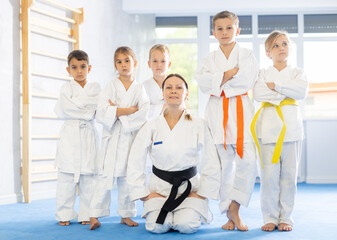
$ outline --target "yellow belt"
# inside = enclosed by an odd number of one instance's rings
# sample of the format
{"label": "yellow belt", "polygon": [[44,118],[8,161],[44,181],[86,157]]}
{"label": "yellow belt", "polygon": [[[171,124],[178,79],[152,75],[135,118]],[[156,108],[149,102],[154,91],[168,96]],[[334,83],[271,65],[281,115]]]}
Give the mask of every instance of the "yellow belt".
{"label": "yellow belt", "polygon": [[278,163],[281,153],[283,143],[286,131],[286,126],[283,115],[281,109],[282,106],[287,105],[298,105],[296,100],[289,98],[285,98],[278,106],[267,102],[262,102],[261,107],[257,112],[254,117],[253,119],[250,127],[254,141],[258,149],[262,167],[263,169],[263,165],[261,156],[261,152],[257,137],[255,128],[256,126],[256,122],[261,111],[264,107],[275,107],[278,114],[283,123],[283,125],[277,141],[275,147],[272,159],[272,163]]}

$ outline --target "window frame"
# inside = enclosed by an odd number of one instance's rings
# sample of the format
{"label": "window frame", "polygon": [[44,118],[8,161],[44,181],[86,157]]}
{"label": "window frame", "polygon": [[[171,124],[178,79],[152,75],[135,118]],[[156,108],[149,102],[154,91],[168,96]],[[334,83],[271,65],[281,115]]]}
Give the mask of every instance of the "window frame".
{"label": "window frame", "polygon": [[[242,12],[235,12],[238,16],[242,15],[246,16],[248,15],[252,16],[252,34],[237,38],[237,42],[251,42],[253,47],[253,52],[259,63],[261,57],[259,48],[261,44],[263,44],[267,36],[263,34],[258,34],[258,19],[259,15],[297,15],[298,33],[296,34],[291,34],[291,40],[297,44],[297,67],[304,68],[304,42],[309,41],[333,41],[337,43],[337,33],[330,36],[307,36],[304,32],[304,15],[311,14],[337,14],[330,9],[325,10],[315,11],[273,12],[256,12],[252,13]],[[211,27],[209,23],[210,17],[214,15],[214,13],[199,13],[192,16],[197,16],[197,38],[175,39],[155,39],[156,43],[168,44],[177,43],[197,43],[198,47],[198,61],[199,65],[203,57],[207,56],[210,51],[210,44],[218,41],[210,36]],[[309,83],[309,94],[314,93],[318,93],[323,94],[329,92],[337,92],[337,79],[336,82],[314,83]],[[198,110],[199,116],[203,116],[205,107],[206,107],[208,96],[199,91],[198,104]],[[182,16],[189,16],[187,13]],[[172,14],[170,16],[175,17]]]}

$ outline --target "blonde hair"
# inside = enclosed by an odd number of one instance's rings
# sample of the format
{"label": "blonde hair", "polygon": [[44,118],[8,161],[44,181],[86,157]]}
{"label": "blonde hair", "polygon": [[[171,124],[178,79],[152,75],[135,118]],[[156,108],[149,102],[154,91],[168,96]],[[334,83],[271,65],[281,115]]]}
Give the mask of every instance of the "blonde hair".
{"label": "blonde hair", "polygon": [[275,30],[271,32],[268,37],[265,41],[265,51],[268,52],[269,52],[277,38],[282,35],[285,36],[289,44],[290,42],[290,40],[287,32],[285,31],[279,30]]}
{"label": "blonde hair", "polygon": [[128,56],[131,56],[135,63],[137,60],[134,52],[130,47],[124,46],[120,46],[122,47],[118,47],[115,51],[114,56],[114,64],[116,68],[117,55],[118,56],[120,54],[124,54]]}
{"label": "blonde hair", "polygon": [[150,50],[149,53],[149,60],[151,60],[151,56],[154,51],[157,50],[158,50],[163,53],[168,55],[169,59],[170,57],[170,52],[167,46],[162,44],[158,44],[154,45]]}
{"label": "blonde hair", "polygon": [[[169,74],[165,79],[162,84],[162,91],[164,91],[164,87],[167,80],[168,79],[172,77],[176,77],[182,80],[183,81],[187,91],[188,91],[188,85],[186,81],[180,74],[172,73],[173,74]],[[187,111],[187,109],[185,109],[185,119],[191,121],[192,121],[192,116]]]}
{"label": "blonde hair", "polygon": [[218,13],[212,18],[212,22],[213,28],[214,30],[216,20],[220,19],[224,19],[227,18],[232,19],[236,27],[239,27],[239,20],[238,16],[234,13],[229,11],[223,11]]}

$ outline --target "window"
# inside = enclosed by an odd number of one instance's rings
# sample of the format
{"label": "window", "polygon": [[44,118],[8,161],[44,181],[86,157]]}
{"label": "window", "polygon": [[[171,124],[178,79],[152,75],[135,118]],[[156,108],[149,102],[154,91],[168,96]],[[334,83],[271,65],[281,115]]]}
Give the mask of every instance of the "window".
{"label": "window", "polygon": [[306,115],[314,118],[323,116],[328,117],[337,117],[337,71],[334,57],[337,53],[337,14],[304,14],[304,28],[303,61],[304,69],[310,82],[310,91],[306,101],[305,109]]}
{"label": "window", "polygon": [[188,38],[197,38],[197,17],[156,17],[156,35],[157,39],[161,39]]}
{"label": "window", "polygon": [[274,30],[284,30],[288,32],[289,33],[297,33],[298,31],[298,26],[297,15],[259,15],[258,18],[258,33],[261,34],[268,34]]}
{"label": "window", "polygon": [[[305,111],[307,116],[316,115],[321,117],[328,116],[337,116],[337,71],[334,57],[337,55],[337,14],[313,14],[309,13],[268,15],[255,13],[250,15],[238,14],[241,29],[241,33],[237,38],[237,42],[242,46],[253,50],[256,57],[260,63],[260,67],[263,68],[272,65],[271,60],[266,57],[264,47],[264,42],[270,32],[277,29],[287,31],[292,41],[291,46],[291,52],[288,63],[303,68],[310,82],[310,93],[305,104]],[[182,71],[186,68],[188,72],[184,73],[188,78],[193,75],[197,66],[197,62],[209,52],[218,49],[218,43],[212,34],[212,19],[213,15],[201,14],[197,17],[163,17],[163,20],[157,19],[157,43],[170,44],[170,49],[172,53],[172,71]],[[203,109],[208,96],[204,96],[200,92],[199,114],[203,115]],[[207,22],[198,26],[198,19]],[[196,98],[191,105],[195,108],[197,102]],[[188,67],[184,65],[184,61],[192,63]],[[189,97],[196,97],[198,94],[193,92]],[[175,66],[173,61],[179,61],[183,61]],[[159,21],[171,21],[170,25]],[[178,70],[177,65],[181,65],[183,69]],[[196,89],[195,83],[191,82],[192,86]],[[205,34],[209,33],[209,37],[205,38]],[[172,18],[177,18],[174,22]],[[198,36],[198,32],[203,33]],[[161,30],[163,33],[159,34]]]}
{"label": "window", "polygon": [[315,34],[322,33],[337,33],[337,14],[305,14],[304,17],[304,33],[317,33]]}
{"label": "window", "polygon": [[194,117],[198,115],[198,89],[197,84],[193,81],[193,77],[198,61],[197,30],[197,17],[193,16],[189,17],[156,17],[156,32],[157,38],[156,43],[159,43],[167,45],[170,51],[172,65],[168,73],[177,73],[183,76],[187,82],[189,87],[189,100],[187,104],[188,109]]}
{"label": "window", "polygon": [[170,50],[172,64],[170,70],[171,73],[177,73],[183,76],[187,82],[189,87],[189,99],[187,103],[187,107],[193,116],[197,116],[198,114],[197,109],[198,111],[198,89],[197,85],[193,80],[194,73],[197,66],[198,61],[197,56],[197,44],[195,43],[190,44],[182,43],[172,43],[167,45]]}

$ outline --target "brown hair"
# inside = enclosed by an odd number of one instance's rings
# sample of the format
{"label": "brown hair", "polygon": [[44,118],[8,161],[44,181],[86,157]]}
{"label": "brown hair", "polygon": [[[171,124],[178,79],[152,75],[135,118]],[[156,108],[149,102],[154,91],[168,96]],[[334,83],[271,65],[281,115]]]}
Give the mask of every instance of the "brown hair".
{"label": "brown hair", "polygon": [[132,57],[132,59],[136,62],[137,60],[134,52],[130,47],[124,46],[120,46],[122,47],[118,47],[115,51],[114,56],[114,64],[116,68],[116,63],[118,54],[124,54]]}
{"label": "brown hair", "polygon": [[219,19],[229,18],[232,19],[236,27],[239,27],[239,19],[237,15],[235,13],[227,11],[224,11],[217,13],[212,19],[213,30],[215,26],[215,21]]}
{"label": "brown hair", "polygon": [[265,41],[265,51],[268,52],[269,52],[272,47],[274,43],[278,37],[283,35],[284,36],[287,38],[288,43],[290,43],[290,40],[287,32],[285,31],[279,30],[275,30],[271,32],[268,37]]}
{"label": "brown hair", "polygon": [[89,63],[89,58],[87,53],[81,50],[72,50],[74,51],[70,52],[67,58],[67,62],[68,66],[70,65],[70,61],[74,58],[78,60],[79,61],[86,61],[88,65]]}
{"label": "brown hair", "polygon": [[[169,74],[165,79],[162,84],[162,92],[164,89],[165,84],[167,80],[168,79],[174,77],[176,77],[182,80],[183,81],[186,88],[188,91],[188,85],[186,81],[180,74],[172,73],[173,74]],[[185,118],[186,120],[190,120],[190,121],[192,120],[192,116],[188,113],[187,112],[185,108]]]}
{"label": "brown hair", "polygon": [[157,44],[155,45],[150,49],[149,54],[149,61],[151,58],[151,54],[156,50],[158,50],[163,53],[168,55],[169,59],[170,57],[170,52],[167,46],[162,44]]}

